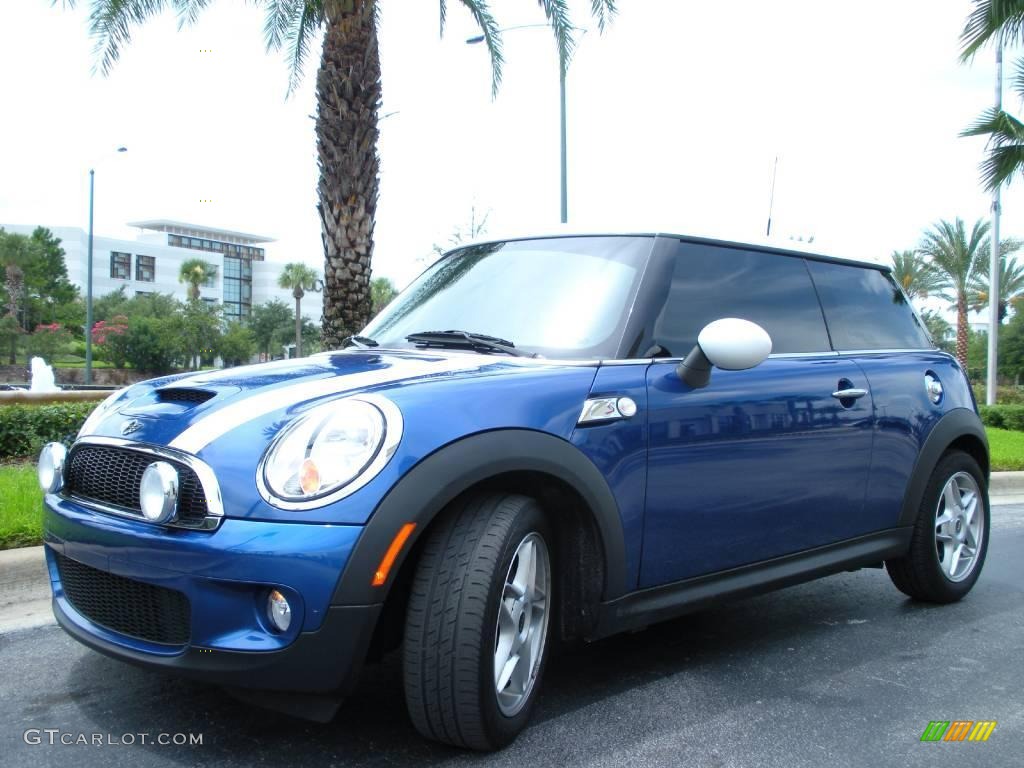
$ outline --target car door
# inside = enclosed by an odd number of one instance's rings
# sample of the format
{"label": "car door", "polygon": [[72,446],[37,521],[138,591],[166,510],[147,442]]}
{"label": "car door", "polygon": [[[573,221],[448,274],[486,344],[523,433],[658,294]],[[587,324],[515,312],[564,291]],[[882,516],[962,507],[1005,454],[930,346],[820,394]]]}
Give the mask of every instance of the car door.
{"label": "car door", "polygon": [[[647,374],[649,439],[648,474],[640,587],[654,586],[761,561],[854,537],[864,532],[863,507],[872,447],[873,407],[868,381],[856,363],[832,351],[822,312],[803,257],[709,244],[681,242],[666,270],[668,285],[663,307],[653,322],[652,340],[672,357],[651,364]],[[760,324],[772,337],[773,353],[763,364],[746,371],[713,370],[708,386],[696,390],[683,382],[676,372],[678,360],[692,348],[704,324],[725,317],[740,317]],[[853,390],[845,399],[834,394],[842,390]]]}

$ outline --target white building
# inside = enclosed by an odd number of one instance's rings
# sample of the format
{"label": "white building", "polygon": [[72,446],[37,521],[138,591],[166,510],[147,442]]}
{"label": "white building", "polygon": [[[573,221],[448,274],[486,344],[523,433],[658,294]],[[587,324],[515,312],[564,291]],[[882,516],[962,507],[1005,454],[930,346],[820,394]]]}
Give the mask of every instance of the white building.
{"label": "white building", "polygon": [[[278,287],[277,282],[284,263],[265,260],[264,244],[274,241],[269,237],[161,219],[129,223],[141,231],[133,241],[93,235],[93,299],[124,287],[127,297],[151,293],[171,294],[181,301],[186,301],[188,286],[178,281],[181,264],[189,259],[200,258],[217,266],[217,274],[211,284],[201,287],[201,299],[223,303],[226,318],[230,320],[248,318],[252,307],[278,298],[293,308],[294,299],[290,290]],[[88,236],[85,230],[74,227],[47,227],[62,241],[69,278],[85,295],[87,268]],[[318,325],[322,312],[322,293],[307,292],[302,301],[302,314]],[[35,225],[2,225],[5,230],[28,235],[35,229]]]}

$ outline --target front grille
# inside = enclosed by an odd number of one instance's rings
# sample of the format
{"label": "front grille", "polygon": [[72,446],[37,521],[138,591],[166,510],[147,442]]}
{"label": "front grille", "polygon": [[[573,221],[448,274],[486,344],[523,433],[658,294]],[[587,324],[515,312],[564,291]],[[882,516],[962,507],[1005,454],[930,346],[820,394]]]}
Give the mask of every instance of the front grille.
{"label": "front grille", "polygon": [[187,644],[191,636],[190,605],[186,595],[178,591],[133,580],[87,566],[63,555],[54,552],[64,594],[75,610],[95,623],[115,632],[157,644],[180,646]]}
{"label": "front grille", "polygon": [[163,402],[182,402],[196,404],[204,402],[214,397],[215,393],[210,391],[194,389],[169,387],[156,390],[158,399]]}
{"label": "front grille", "polygon": [[[80,498],[114,506],[126,512],[142,516],[139,494],[139,487],[144,470],[158,457],[128,449],[106,446],[84,444],[73,447],[68,457],[65,481],[66,493]],[[178,470],[179,482],[178,519],[186,523],[200,523],[208,514],[205,493],[197,475],[192,469],[181,463],[160,458],[174,466]]]}

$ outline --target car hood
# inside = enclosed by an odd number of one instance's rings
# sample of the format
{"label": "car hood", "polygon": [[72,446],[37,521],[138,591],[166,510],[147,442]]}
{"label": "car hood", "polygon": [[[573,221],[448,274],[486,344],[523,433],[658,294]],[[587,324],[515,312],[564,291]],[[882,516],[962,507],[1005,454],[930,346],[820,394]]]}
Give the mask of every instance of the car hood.
{"label": "car hood", "polygon": [[290,360],[160,378],[134,385],[104,403],[85,424],[79,436],[117,437],[166,446],[194,454],[244,424],[269,418],[279,425],[289,420],[288,416],[306,404],[351,393],[393,388],[416,382],[532,371],[542,368],[564,368],[566,363],[459,352],[410,350],[346,350]]}

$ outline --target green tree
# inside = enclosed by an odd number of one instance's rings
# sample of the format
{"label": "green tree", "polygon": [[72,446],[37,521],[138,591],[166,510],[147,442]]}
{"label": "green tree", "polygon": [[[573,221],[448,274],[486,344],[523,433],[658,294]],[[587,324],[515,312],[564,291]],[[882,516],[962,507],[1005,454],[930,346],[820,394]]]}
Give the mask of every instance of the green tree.
{"label": "green tree", "polygon": [[183,354],[180,333],[180,324],[173,318],[137,317],[130,323],[126,345],[126,357],[133,367],[139,370],[154,374],[162,374],[171,371],[174,364]]}
{"label": "green tree", "polygon": [[198,301],[190,301],[182,307],[174,319],[180,334],[181,347],[185,354],[185,366],[198,368],[202,364],[210,364],[217,355],[223,321],[221,306]]}
{"label": "green tree", "polygon": [[976,222],[968,236],[962,219],[958,218],[952,223],[944,220],[937,223],[924,234],[919,250],[924,255],[930,258],[931,262],[942,278],[940,296],[955,304],[957,313],[956,346],[956,356],[962,367],[967,371],[969,332],[967,319],[970,286],[976,275],[986,262],[989,252],[988,237],[989,223],[981,220]]}
{"label": "green tree", "polygon": [[26,358],[37,356],[52,364],[58,356],[66,353],[72,339],[70,332],[59,324],[44,324],[40,323],[27,338]]}
{"label": "green tree", "polygon": [[217,272],[217,266],[200,258],[191,258],[181,264],[179,271],[178,282],[189,286],[187,294],[190,301],[199,301],[201,286],[208,285],[215,279]]}
{"label": "green tree", "polygon": [[[1024,166],[1024,123],[1004,110],[993,107],[982,113],[974,124],[963,132],[962,136],[984,136],[988,138],[987,154],[981,165],[982,180],[987,189],[992,190],[1011,180]],[[1024,42],[1024,0],[973,0],[973,7],[961,35],[962,52],[961,61],[968,62],[989,43],[1013,46]],[[1024,57],[1017,60],[1016,73],[1011,82],[1011,88],[1024,99]]]}
{"label": "green tree", "polygon": [[999,346],[998,353],[999,373],[1019,384],[1024,376],[1024,313],[1016,312],[1009,321],[1005,328],[1000,331],[998,340]]}
{"label": "green tree", "polygon": [[226,366],[232,366],[243,365],[249,362],[256,350],[256,341],[252,330],[239,322],[233,322],[228,324],[220,340],[220,355]]}
{"label": "green tree", "polygon": [[23,315],[22,311],[24,291],[24,277],[22,269],[15,263],[8,263],[5,267],[5,284],[7,317],[12,318],[17,329],[17,334],[10,335],[9,364],[14,365],[16,362],[18,334],[25,332],[24,324],[21,319]]}
{"label": "green tree", "polygon": [[935,269],[919,252],[911,250],[893,251],[891,258],[893,269],[893,276],[901,286],[909,299],[925,298],[940,289],[942,282],[942,278]]}
{"label": "green tree", "polygon": [[955,348],[950,339],[952,328],[949,322],[938,312],[934,310],[925,310],[921,312],[921,318],[929,332],[933,340],[939,348],[949,353],[953,353]]}
{"label": "green tree", "polygon": [[271,356],[280,353],[280,339],[284,334],[287,344],[287,334],[291,332],[294,326],[294,317],[293,310],[280,300],[273,300],[253,308],[249,322],[249,327],[253,332],[257,347],[257,351]]}
{"label": "green tree", "polygon": [[302,342],[301,301],[306,291],[315,289],[319,274],[312,268],[301,262],[293,262],[286,264],[278,278],[279,287],[292,290],[292,294],[295,300],[295,331],[296,357],[302,356]]}
{"label": "green tree", "polygon": [[[76,325],[78,289],[68,280],[64,251],[59,240],[47,229],[38,226],[30,236],[10,233],[0,228],[0,270],[10,266],[17,267],[22,274],[18,297],[14,297],[20,307],[17,316],[24,330],[32,331],[38,323],[51,324],[62,320],[69,325]],[[12,298],[6,286],[1,286],[2,304],[9,305]]]}
{"label": "green tree", "polygon": [[[999,294],[999,320],[1001,324],[1006,319],[1010,306],[1016,308],[1017,304],[1024,296],[1024,265],[1020,265],[1010,254],[1019,250],[1022,244],[1016,240],[1007,240],[1000,242]],[[969,286],[969,305],[972,310],[981,310],[989,305],[989,278],[990,266],[987,261],[975,274]]]}
{"label": "green tree", "polygon": [[397,290],[392,281],[385,277],[378,277],[371,281],[372,313],[374,317],[390,303],[397,294]]}
{"label": "green tree", "polygon": [[[286,48],[292,76],[289,91],[293,90],[318,32],[323,29],[320,63],[316,81],[317,112],[315,122],[320,172],[318,205],[325,261],[324,341],[328,348],[340,348],[342,340],[364,326],[371,311],[370,281],[374,223],[379,189],[378,111],[381,100],[381,73],[378,42],[378,2],[374,0],[256,0],[266,9],[265,40],[269,50]],[[136,27],[168,8],[176,8],[183,23],[192,23],[209,0],[92,0],[91,31],[97,41],[100,71],[109,74]],[[492,93],[497,94],[503,63],[501,31],[487,0],[460,0],[481,30],[491,61]],[[566,0],[538,0],[554,35],[563,74],[568,65],[574,48],[574,30]],[[615,12],[615,0],[591,0],[591,10],[601,30]],[[440,29],[443,35],[448,2],[439,0]]]}

